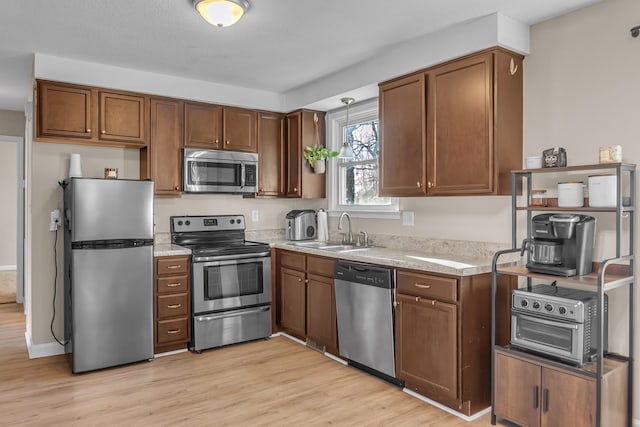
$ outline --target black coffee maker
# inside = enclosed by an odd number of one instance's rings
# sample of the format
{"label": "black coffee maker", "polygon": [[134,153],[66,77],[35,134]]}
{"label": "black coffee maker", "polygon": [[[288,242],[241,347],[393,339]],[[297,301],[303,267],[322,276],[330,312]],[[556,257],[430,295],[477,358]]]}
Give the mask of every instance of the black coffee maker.
{"label": "black coffee maker", "polygon": [[593,252],[595,236],[596,220],[593,216],[557,213],[535,215],[532,219],[532,239],[525,239],[522,249],[523,253],[528,246],[531,256],[526,266],[529,271],[561,276],[572,276],[592,273]]}

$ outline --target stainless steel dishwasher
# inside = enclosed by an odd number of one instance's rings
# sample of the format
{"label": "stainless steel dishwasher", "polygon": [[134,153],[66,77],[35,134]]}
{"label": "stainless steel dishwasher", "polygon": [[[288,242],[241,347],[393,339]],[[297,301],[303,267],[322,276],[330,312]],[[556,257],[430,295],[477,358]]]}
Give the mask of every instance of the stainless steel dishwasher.
{"label": "stainless steel dishwasher", "polygon": [[337,321],[340,355],[348,359],[350,364],[397,384],[395,376],[393,296],[393,269],[366,264],[337,261],[335,265],[335,292],[337,315]]}

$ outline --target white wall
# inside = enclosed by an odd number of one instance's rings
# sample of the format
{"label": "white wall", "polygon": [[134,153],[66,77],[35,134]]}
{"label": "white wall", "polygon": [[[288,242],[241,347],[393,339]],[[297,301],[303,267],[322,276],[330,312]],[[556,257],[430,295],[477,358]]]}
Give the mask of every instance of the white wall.
{"label": "white wall", "polygon": [[14,142],[5,142],[0,136],[0,201],[2,201],[2,207],[0,211],[0,268],[5,267],[16,266],[17,208],[17,152],[18,144]]}
{"label": "white wall", "polygon": [[[640,24],[640,3],[636,0],[609,0],[531,27],[531,53],[524,62],[524,156],[538,154],[545,148],[560,146],[567,148],[569,165],[597,163],[599,146],[618,144],[623,147],[623,162],[640,163],[640,38],[632,38],[629,29]],[[610,302],[614,336],[610,337],[615,340],[625,339],[626,331],[626,312],[620,308],[627,305],[627,293],[615,291]],[[598,215],[598,245],[600,252],[613,256],[613,217]],[[634,413],[637,418],[640,410],[640,379],[635,374],[634,389]],[[638,344],[640,337],[640,322],[635,321],[634,341]],[[635,252],[639,253],[640,247],[636,238]],[[634,228],[638,230],[638,218]]]}

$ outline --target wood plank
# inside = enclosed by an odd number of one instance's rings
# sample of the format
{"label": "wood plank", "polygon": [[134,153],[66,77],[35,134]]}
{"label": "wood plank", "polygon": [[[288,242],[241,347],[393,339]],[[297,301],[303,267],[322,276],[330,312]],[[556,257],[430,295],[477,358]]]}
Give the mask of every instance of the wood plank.
{"label": "wood plank", "polygon": [[398,388],[353,368],[339,364],[315,351],[280,337],[206,351],[199,355],[187,352],[120,367],[73,375],[64,355],[29,360],[24,340],[25,323],[22,306],[14,304],[0,305],[0,407],[3,425],[274,425],[412,425],[445,427],[466,426],[490,426],[489,415],[469,423],[405,394]]}

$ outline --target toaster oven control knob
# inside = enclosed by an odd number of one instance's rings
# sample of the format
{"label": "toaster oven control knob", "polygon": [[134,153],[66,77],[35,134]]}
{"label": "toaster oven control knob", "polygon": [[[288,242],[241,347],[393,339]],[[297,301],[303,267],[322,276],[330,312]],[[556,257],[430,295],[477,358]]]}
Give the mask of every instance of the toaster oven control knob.
{"label": "toaster oven control knob", "polygon": [[533,308],[535,309],[539,309],[540,307],[540,303],[536,301],[534,301],[532,305]]}
{"label": "toaster oven control knob", "polygon": [[523,298],[520,302],[521,306],[523,307],[527,307],[529,305],[528,300],[524,299]]}
{"label": "toaster oven control knob", "polygon": [[565,315],[567,312],[567,308],[563,306],[560,306],[558,310],[561,315]]}
{"label": "toaster oven control knob", "polygon": [[548,303],[545,306],[545,310],[549,312],[553,311],[553,305],[552,305]]}

